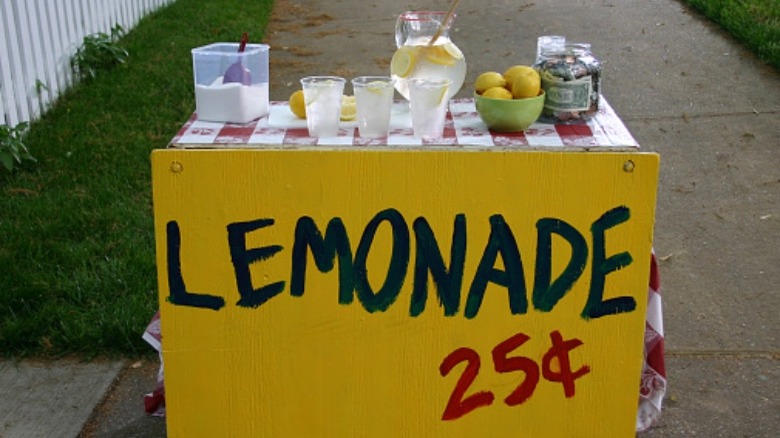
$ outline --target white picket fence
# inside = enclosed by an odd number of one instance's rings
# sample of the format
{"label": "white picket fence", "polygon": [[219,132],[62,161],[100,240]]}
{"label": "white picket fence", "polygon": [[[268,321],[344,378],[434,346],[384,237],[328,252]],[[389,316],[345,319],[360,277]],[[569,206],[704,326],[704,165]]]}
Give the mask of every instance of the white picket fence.
{"label": "white picket fence", "polygon": [[126,32],[131,29],[147,14],[176,0],[0,0],[0,109],[2,116],[0,123],[13,127],[19,123],[34,120],[41,116],[60,94],[74,83],[70,61],[85,36],[101,32],[110,34],[112,28],[119,24]]}

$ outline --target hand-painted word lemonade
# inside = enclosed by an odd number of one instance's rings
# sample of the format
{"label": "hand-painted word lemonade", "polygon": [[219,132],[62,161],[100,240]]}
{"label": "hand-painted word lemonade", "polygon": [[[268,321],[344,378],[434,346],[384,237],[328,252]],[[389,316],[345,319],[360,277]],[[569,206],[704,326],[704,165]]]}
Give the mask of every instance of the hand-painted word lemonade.
{"label": "hand-painted word lemonade", "polygon": [[395,82],[395,87],[404,98],[409,99],[409,89],[407,81],[413,78],[436,79],[448,79],[452,81],[446,99],[448,100],[459,91],[464,81],[466,73],[466,63],[463,53],[451,40],[449,34],[449,29],[455,18],[455,13],[444,23],[446,13],[437,11],[406,11],[397,18],[395,33],[397,49],[391,61],[391,74]]}

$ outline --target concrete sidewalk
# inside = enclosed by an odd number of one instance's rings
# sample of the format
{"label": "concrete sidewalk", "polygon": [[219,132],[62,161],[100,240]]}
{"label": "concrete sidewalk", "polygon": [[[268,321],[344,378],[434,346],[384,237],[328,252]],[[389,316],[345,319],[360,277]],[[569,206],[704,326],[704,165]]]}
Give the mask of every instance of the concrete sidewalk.
{"label": "concrete sidewalk", "polygon": [[[470,86],[479,73],[533,62],[537,35],[560,34],[573,41],[590,42],[604,67],[603,93],[645,150],[661,153],[661,167],[655,239],[663,289],[669,390],[660,424],[641,436],[774,437],[780,433],[780,318],[776,317],[780,306],[780,153],[780,74],[757,60],[722,31],[675,0],[627,0],[612,2],[553,0],[526,3],[500,0],[491,2],[461,1],[451,37],[464,53],[469,67],[465,84],[457,97],[470,97]],[[15,364],[0,361],[0,437],[74,437],[84,426],[84,437],[165,437],[164,420],[144,415],[142,395],[155,387],[156,360],[98,363]],[[276,0],[266,40],[271,46],[271,100],[287,100],[303,75],[338,74],[347,77],[368,74],[387,74],[394,47],[393,30],[396,16],[405,9],[447,9],[449,2],[440,0],[408,5],[391,2],[342,0]],[[13,383],[21,394],[36,394],[23,399],[1,392]]]}
{"label": "concrete sidewalk", "polygon": [[50,363],[35,361],[25,361],[18,363],[7,361],[0,362],[0,437],[6,438],[17,437],[74,437],[78,435],[94,409],[102,400],[105,394],[110,390],[115,378],[123,367],[123,362],[105,362],[83,363],[69,360]]}

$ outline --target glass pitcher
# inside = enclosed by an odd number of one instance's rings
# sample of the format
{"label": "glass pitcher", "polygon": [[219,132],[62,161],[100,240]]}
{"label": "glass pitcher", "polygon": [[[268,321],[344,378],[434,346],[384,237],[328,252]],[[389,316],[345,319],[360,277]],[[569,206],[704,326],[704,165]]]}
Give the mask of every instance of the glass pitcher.
{"label": "glass pitcher", "polygon": [[391,61],[391,74],[395,82],[395,87],[404,98],[409,99],[409,91],[407,81],[412,78],[450,79],[452,83],[445,99],[449,99],[459,91],[464,81],[466,73],[466,63],[463,53],[450,39],[449,30],[455,18],[453,13],[446,25],[439,29],[446,15],[444,11],[408,11],[403,13],[398,17],[395,29],[395,36],[397,49]]}

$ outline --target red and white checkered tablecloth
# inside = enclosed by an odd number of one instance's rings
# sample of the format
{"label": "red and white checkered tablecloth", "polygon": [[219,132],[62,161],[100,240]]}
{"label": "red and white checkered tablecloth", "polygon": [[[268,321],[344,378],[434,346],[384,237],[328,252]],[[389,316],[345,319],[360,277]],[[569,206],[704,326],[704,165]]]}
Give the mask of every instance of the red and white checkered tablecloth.
{"label": "red and white checkered tablecloth", "polygon": [[552,124],[539,121],[524,132],[502,133],[490,131],[477,114],[473,99],[455,99],[450,102],[443,138],[432,141],[414,139],[407,102],[395,101],[391,116],[390,132],[387,137],[370,139],[360,137],[355,122],[341,122],[338,136],[325,138],[309,137],[305,120],[299,119],[290,112],[287,102],[271,102],[268,115],[247,124],[218,123],[199,120],[194,113],[168,145],[173,148],[197,148],[322,145],[331,146],[369,146],[414,147],[429,145],[488,147],[503,147],[600,149],[613,150],[634,150],[640,147],[607,101],[602,99],[599,113],[588,121],[571,124]]}

